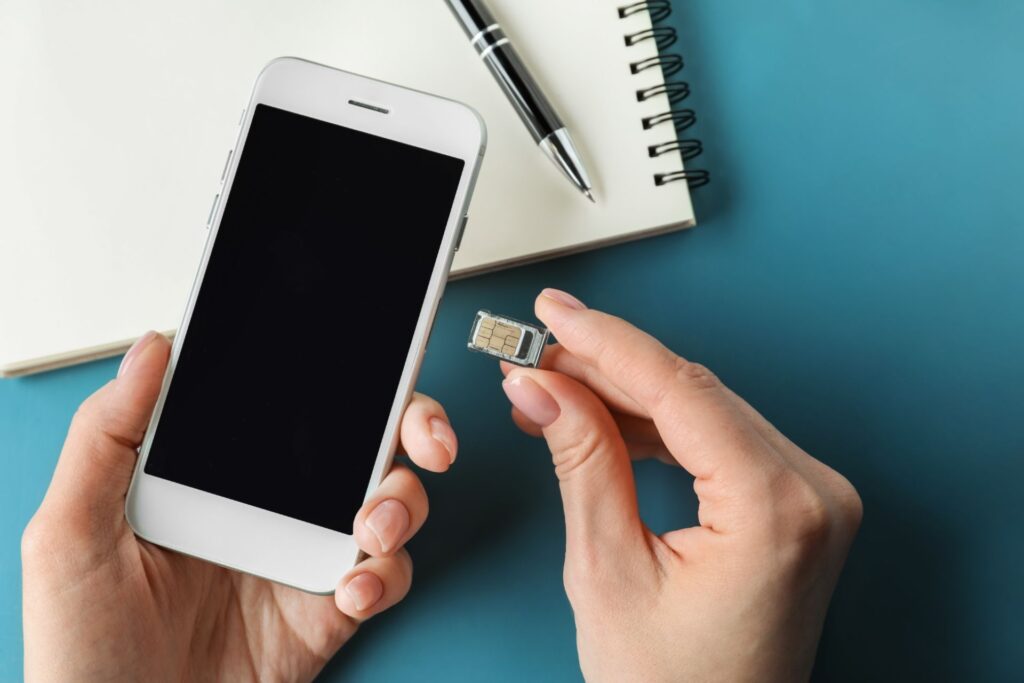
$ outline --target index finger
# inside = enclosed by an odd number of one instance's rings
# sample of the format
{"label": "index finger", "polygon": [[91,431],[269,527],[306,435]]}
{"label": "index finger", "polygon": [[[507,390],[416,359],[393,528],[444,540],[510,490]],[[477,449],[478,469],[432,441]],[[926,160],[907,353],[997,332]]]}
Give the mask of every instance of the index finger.
{"label": "index finger", "polygon": [[414,463],[420,467],[435,472],[446,472],[454,462],[458,447],[457,437],[441,404],[429,397],[416,392],[403,414],[400,430],[401,447]]}
{"label": "index finger", "polygon": [[651,416],[670,452],[683,467],[699,478],[709,477],[722,467],[735,468],[763,467],[764,461],[754,462],[755,454],[764,450],[764,442],[754,428],[737,411],[715,375],[702,366],[678,356],[651,336],[619,318],[599,311],[588,309],[576,299],[557,290],[545,289],[535,302],[536,316],[545,323],[567,351],[598,370],[608,381]]}
{"label": "index finger", "polygon": [[[639,418],[649,419],[650,415],[644,409],[601,374],[599,370],[571,353],[559,343],[546,345],[539,367],[546,370],[551,370],[568,376],[580,382],[592,390],[614,412],[625,414]],[[502,359],[500,366],[502,373],[508,375],[516,366]]]}

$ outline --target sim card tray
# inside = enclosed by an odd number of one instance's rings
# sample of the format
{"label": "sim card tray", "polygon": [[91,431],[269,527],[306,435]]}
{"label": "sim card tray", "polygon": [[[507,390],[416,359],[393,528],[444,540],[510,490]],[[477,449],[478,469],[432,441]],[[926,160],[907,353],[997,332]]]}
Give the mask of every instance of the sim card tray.
{"label": "sim card tray", "polygon": [[481,310],[475,315],[467,345],[468,349],[494,356],[520,366],[537,367],[551,332],[545,328],[502,316],[495,315],[486,310]]}

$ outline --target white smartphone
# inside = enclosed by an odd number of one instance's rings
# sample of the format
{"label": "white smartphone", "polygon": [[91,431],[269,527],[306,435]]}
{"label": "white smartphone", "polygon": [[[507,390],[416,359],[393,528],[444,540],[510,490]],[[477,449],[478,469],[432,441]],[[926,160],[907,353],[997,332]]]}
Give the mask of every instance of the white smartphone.
{"label": "white smartphone", "polygon": [[139,536],[158,545],[314,593],[329,594],[361,555],[352,534],[355,513],[388,471],[397,443],[400,420],[411,395],[449,267],[466,222],[466,210],[485,146],[485,127],[477,112],[463,104],[298,59],[284,58],[271,62],[258,77],[210,217],[210,234],[126,500],[126,518]]}

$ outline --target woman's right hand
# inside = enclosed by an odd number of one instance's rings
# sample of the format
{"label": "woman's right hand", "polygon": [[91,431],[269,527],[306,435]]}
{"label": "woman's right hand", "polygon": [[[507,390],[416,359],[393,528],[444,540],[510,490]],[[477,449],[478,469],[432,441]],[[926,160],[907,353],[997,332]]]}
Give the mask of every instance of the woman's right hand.
{"label": "woman's right hand", "polygon": [[[585,307],[572,296],[548,289],[537,298],[536,313],[561,343],[548,350],[542,370],[505,366],[504,388],[514,407],[513,418],[526,432],[544,437],[550,446],[564,504],[567,539],[564,581],[575,616],[581,669],[589,681],[791,681],[809,678],[828,603],[861,519],[861,500],[852,485],[841,475],[798,448],[705,368],[679,357],[651,337],[618,318]],[[682,466],[695,477],[694,488],[699,500],[699,525],[655,536],[639,518],[630,455],[655,457]]]}

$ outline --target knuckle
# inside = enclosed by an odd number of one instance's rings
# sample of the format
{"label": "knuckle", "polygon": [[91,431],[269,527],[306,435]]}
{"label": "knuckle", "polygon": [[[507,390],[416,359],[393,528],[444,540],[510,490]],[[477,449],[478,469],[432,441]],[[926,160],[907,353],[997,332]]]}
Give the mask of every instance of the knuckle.
{"label": "knuckle", "polygon": [[585,588],[585,574],[575,567],[575,563],[566,561],[563,571],[563,582],[567,598],[573,606],[584,603],[588,592]]}
{"label": "knuckle", "polygon": [[563,581],[567,596],[573,606],[588,604],[594,600],[610,594],[604,588],[608,581],[608,577],[601,571],[599,559],[586,552],[567,553],[563,571]]}
{"label": "knuckle", "polygon": [[699,389],[709,389],[718,387],[720,383],[716,375],[703,365],[699,363],[693,362],[679,356],[675,356],[673,360],[673,375],[676,380],[689,386]]}
{"label": "knuckle", "polygon": [[107,421],[107,409],[101,400],[94,394],[85,399],[78,407],[72,417],[71,424],[71,430],[84,436],[91,437],[99,431],[102,424]]}
{"label": "knuckle", "polygon": [[47,548],[48,544],[46,531],[37,514],[32,517],[22,532],[21,541],[21,552],[23,560],[35,560],[47,554]]}
{"label": "knuckle", "polygon": [[413,561],[408,551],[403,548],[390,558],[394,565],[394,573],[386,578],[382,576],[381,580],[385,587],[385,594],[389,594],[391,604],[396,603],[405,598],[411,589],[413,578]]}
{"label": "knuckle", "polygon": [[113,446],[135,449],[143,433],[135,426],[138,416],[128,409],[115,407],[100,397],[97,392],[85,399],[76,410],[72,417],[69,431],[77,435],[84,447],[91,449],[99,449]]}
{"label": "knuckle", "polygon": [[590,350],[588,354],[597,360],[597,365],[605,365],[614,368],[620,366],[624,358],[622,354],[618,352],[618,346],[608,344],[606,336],[600,333],[596,327],[591,325],[579,325],[572,330],[578,338],[579,346]]}
{"label": "knuckle", "polygon": [[79,431],[88,430],[98,417],[99,411],[98,402],[94,396],[89,396],[78,406],[72,416],[71,423],[72,428]]}
{"label": "knuckle", "polygon": [[428,395],[418,392],[414,392],[413,399],[410,405],[417,405],[425,411],[425,412],[445,416],[445,412],[441,403],[432,397]]}
{"label": "knuckle", "polygon": [[656,608],[650,601],[656,595],[644,588],[651,576],[643,571],[645,562],[631,553],[612,555],[593,544],[578,541],[568,546],[563,570],[563,580],[565,591],[575,613],[591,616],[602,615],[606,616],[633,614]]}
{"label": "knuckle", "polygon": [[857,490],[847,478],[833,469],[827,469],[823,480],[819,477],[817,486],[795,471],[788,474],[784,489],[786,517],[798,537],[811,540],[839,536],[852,538],[856,532],[864,513],[864,507]]}
{"label": "knuckle", "polygon": [[410,468],[401,463],[393,466],[392,472],[387,476],[394,477],[394,489],[400,498],[410,498],[414,504],[418,504],[427,505],[428,499],[427,491],[420,477]]}
{"label": "knuckle", "polygon": [[570,345],[580,348],[589,349],[590,354],[599,357],[604,349],[601,335],[597,334],[594,325],[582,319],[584,316],[578,316],[574,319],[563,321],[559,329],[559,343],[569,341]]}
{"label": "knuckle", "polygon": [[413,562],[410,553],[403,547],[395,556],[397,560],[399,568],[399,572],[402,583],[406,586],[405,591],[408,591],[413,579]]}
{"label": "knuckle", "polygon": [[851,542],[859,526],[863,509],[861,500],[855,489],[844,477],[833,471],[823,482],[819,477],[817,486],[796,471],[790,471],[781,478],[781,488],[776,491],[774,513],[770,516],[772,531],[768,537],[784,565],[796,568],[813,566],[835,549]]}
{"label": "knuckle", "polygon": [[411,522],[417,529],[425,522],[429,515],[430,507],[428,494],[424,486],[417,476],[412,475],[412,481],[409,498],[401,502],[406,508],[409,513]]}
{"label": "knuckle", "polygon": [[702,364],[690,361],[665,349],[665,353],[670,355],[665,372],[660,376],[651,378],[654,389],[652,399],[654,405],[662,405],[682,387],[697,390],[709,390],[717,388],[720,384],[718,377]]}
{"label": "knuckle", "polygon": [[857,490],[847,478],[837,472],[832,471],[832,485],[835,498],[837,502],[837,508],[842,522],[845,528],[849,529],[852,535],[859,529],[863,516],[863,502]]}
{"label": "knuckle", "polygon": [[796,477],[790,499],[791,510],[790,514],[795,534],[799,538],[814,542],[822,541],[828,534],[832,526],[832,515],[828,504],[824,497],[806,480],[801,477]]}
{"label": "knuckle", "polygon": [[73,539],[66,532],[60,531],[61,527],[50,522],[41,512],[37,512],[29,521],[22,533],[21,540],[21,554],[23,562],[37,565],[47,563],[66,555],[72,551]]}
{"label": "knuckle", "polygon": [[601,452],[606,446],[605,438],[597,429],[578,429],[567,435],[553,455],[556,474],[560,480],[564,480],[574,472]]}
{"label": "knuckle", "polygon": [[774,542],[797,562],[801,562],[817,554],[827,541],[833,528],[832,514],[827,501],[812,484],[795,471],[789,471],[780,477],[779,488],[775,497],[778,503],[773,506],[775,511],[771,518],[771,523],[775,530],[773,534]]}

